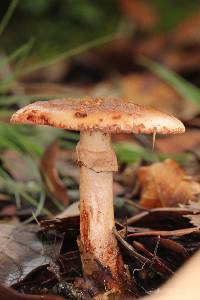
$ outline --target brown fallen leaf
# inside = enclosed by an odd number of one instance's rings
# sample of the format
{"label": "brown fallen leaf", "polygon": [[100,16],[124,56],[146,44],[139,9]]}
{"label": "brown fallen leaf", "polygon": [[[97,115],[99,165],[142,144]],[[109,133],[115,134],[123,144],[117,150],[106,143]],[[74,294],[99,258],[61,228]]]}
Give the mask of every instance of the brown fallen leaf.
{"label": "brown fallen leaf", "polygon": [[132,98],[134,103],[150,106],[154,106],[159,109],[168,113],[173,114],[180,116],[183,109],[182,102],[183,102],[178,94],[169,86],[153,75],[145,72],[141,74],[130,74],[126,76],[122,77],[120,82],[122,95],[127,98]]}
{"label": "brown fallen leaf", "polygon": [[3,208],[2,209],[0,212],[0,218],[7,217],[11,217],[16,216],[17,208],[16,210],[16,206],[15,204],[11,204],[9,205],[8,205]]}
{"label": "brown fallen leaf", "polygon": [[141,196],[140,200],[140,204],[142,207],[149,208],[153,208],[162,207],[162,204],[157,193],[155,189],[155,184],[153,180],[152,181],[152,177],[149,173],[149,171],[148,167],[141,167],[138,172],[138,176],[140,184],[142,188]]}
{"label": "brown fallen leaf", "polygon": [[193,45],[200,42],[200,29],[199,31],[200,25],[200,10],[198,10],[198,11],[187,19],[180,23],[173,34],[173,39],[174,43],[184,45],[184,46]]}
{"label": "brown fallen leaf", "polygon": [[157,230],[152,230],[141,232],[132,233],[128,235],[128,237],[132,237],[151,236],[158,236],[165,237],[176,236],[180,236],[187,235],[191,233],[198,232],[200,231],[200,227],[191,227],[193,228],[188,228],[176,230],[165,231]]}
{"label": "brown fallen leaf", "polygon": [[192,211],[192,213],[186,214],[183,216],[189,219],[191,224],[198,227],[199,225],[200,227],[200,202],[198,198],[196,199],[198,200],[191,201],[190,200],[188,204],[184,204],[180,206],[183,208],[190,209],[188,210]]}
{"label": "brown fallen leaf", "polygon": [[120,1],[122,13],[135,23],[140,30],[144,31],[148,31],[155,27],[158,21],[158,16],[157,12],[153,6],[149,1],[141,0],[122,0]]}
{"label": "brown fallen leaf", "polygon": [[168,48],[162,56],[162,61],[169,69],[173,69],[177,72],[185,72],[183,73],[198,71],[200,67],[200,47],[196,47],[192,49],[179,49],[173,48],[169,51]]}
{"label": "brown fallen leaf", "polygon": [[[116,230],[114,230],[121,246],[120,248],[125,259],[126,263],[129,267],[131,276],[134,276],[134,288],[130,288],[134,296],[140,297],[148,292],[158,288],[173,272],[177,270],[191,254],[199,248],[200,232],[198,229],[192,227],[188,220],[184,215],[191,212],[188,208],[167,208],[155,209],[139,214],[137,221],[133,226],[128,225],[116,224]],[[76,270],[75,274],[76,278],[82,276],[81,269],[81,265],[79,253],[76,242],[79,234],[79,217],[72,217],[60,219],[42,221],[42,225],[45,230],[55,230],[59,232],[65,232],[65,238],[63,244],[64,253],[60,255],[58,259],[62,259],[61,265],[61,278],[70,278],[70,282],[78,282],[74,277],[74,272],[69,274],[69,269]],[[47,283],[47,278],[44,273],[42,277],[29,277],[29,288],[34,281],[37,288],[44,279]],[[83,285],[78,285],[82,291],[88,290],[85,280],[81,277],[79,281],[82,281]],[[147,232],[147,236],[130,236],[135,232],[140,233]],[[140,246],[134,244],[135,241],[139,242]],[[25,280],[24,287],[27,287],[27,280]],[[160,233],[163,237],[157,237]],[[78,273],[77,270],[77,264],[79,264]],[[51,286],[49,280],[47,286]],[[129,223],[129,220],[123,223]],[[42,273],[39,270],[39,275]],[[64,259],[63,254],[67,260]],[[63,281],[61,283],[63,287]]]}
{"label": "brown fallen leaf", "polygon": [[166,36],[163,34],[156,34],[156,35],[149,37],[139,39],[135,45],[134,46],[134,53],[138,56],[145,56],[149,57],[153,59],[160,57],[165,49],[168,41],[167,40]]}
{"label": "brown fallen leaf", "polygon": [[37,235],[39,229],[37,225],[23,225],[17,226],[5,224],[1,224],[0,241],[0,282],[5,284],[10,285],[23,280],[26,275],[39,266],[48,263],[52,262],[52,258],[45,255],[42,255],[44,247]]}
{"label": "brown fallen leaf", "polygon": [[140,201],[140,205],[147,208],[154,208],[160,206],[166,207],[175,206],[182,204],[188,203],[188,201],[194,199],[200,192],[200,184],[187,175],[183,169],[174,161],[170,159],[168,159],[163,162],[155,163],[150,166],[146,167],[141,167],[138,174],[142,189]]}
{"label": "brown fallen leaf", "polygon": [[2,158],[4,168],[8,171],[15,180],[20,181],[29,181],[37,179],[35,172],[31,171],[30,172],[30,168],[32,170],[32,166],[30,162],[24,155],[25,154],[20,154],[20,153],[14,150],[6,150],[1,157],[1,160]]}
{"label": "brown fallen leaf", "polygon": [[1,285],[0,286],[0,299],[3,300],[63,300],[65,299],[59,296],[53,295],[38,295],[22,294],[18,292],[11,288]]}
{"label": "brown fallen leaf", "polygon": [[193,128],[200,128],[200,116],[198,115],[196,116],[192,119],[187,121],[186,123],[185,121],[186,125],[187,126]]}
{"label": "brown fallen leaf", "polygon": [[59,149],[58,148],[58,142],[54,141],[46,150],[42,157],[40,166],[44,179],[46,187],[49,193],[62,204],[66,207],[68,206],[69,202],[67,191],[64,185],[60,179],[57,172],[56,165],[56,157]]}
{"label": "brown fallen leaf", "polygon": [[[97,53],[98,53],[99,57],[101,57],[101,67],[102,65],[106,71],[109,65],[110,70],[111,68],[115,70],[116,66],[119,71],[124,73],[124,71],[131,70],[133,66],[133,44],[131,38],[120,37],[115,39],[106,45],[100,48]],[[105,81],[104,89],[109,90],[109,82]],[[92,89],[96,90],[96,86],[95,87],[94,85]]]}
{"label": "brown fallen leaf", "polygon": [[142,252],[143,253],[149,258],[153,260],[158,266],[157,269],[160,265],[161,266],[160,269],[161,273],[164,269],[165,273],[166,271],[172,274],[174,272],[168,268],[167,267],[159,257],[153,253],[151,252],[146,248],[145,248],[143,244],[137,241],[133,241],[133,245],[137,250],[138,251]]}
{"label": "brown fallen leaf", "polygon": [[184,135],[174,136],[170,136],[163,138],[157,138],[156,141],[156,148],[159,152],[168,153],[178,153],[183,152],[187,150],[191,150],[195,148],[199,143],[200,145],[200,135],[199,130],[195,129],[191,130],[187,130],[185,134]]}
{"label": "brown fallen leaf", "polygon": [[194,225],[195,226],[200,226],[200,214],[195,215],[196,214],[191,215],[186,215],[184,216],[190,219],[190,223]]}
{"label": "brown fallen leaf", "polygon": [[81,95],[86,93],[86,89],[71,86],[53,83],[53,82],[42,82],[33,83],[27,82],[23,84],[22,85],[26,95],[29,95],[37,97],[45,97],[49,98],[50,97],[65,97],[67,93],[69,98],[70,97],[74,98],[76,97],[80,97]]}
{"label": "brown fallen leaf", "polygon": [[[187,209],[189,208],[181,207],[161,207],[159,208],[155,208],[146,210],[139,213],[127,219],[125,224],[124,224],[133,226],[134,225],[139,226],[145,228],[151,228],[161,230],[166,230],[171,227],[170,225],[173,219],[173,228],[177,229],[182,228],[188,227],[188,222],[185,222],[184,215],[188,213],[192,214],[193,212],[194,211]],[[156,220],[156,224],[155,222],[154,220]]]}
{"label": "brown fallen leaf", "polygon": [[57,215],[56,214],[56,218],[62,219],[63,218],[75,216],[79,216],[80,213],[79,208],[79,201],[77,201],[75,202],[70,205],[62,212]]}
{"label": "brown fallen leaf", "polygon": [[184,247],[184,246],[177,242],[177,241],[166,238],[161,238],[160,236],[159,241],[159,246],[165,247],[167,249],[175,252],[180,256],[185,259],[189,257],[189,253],[188,252]]}

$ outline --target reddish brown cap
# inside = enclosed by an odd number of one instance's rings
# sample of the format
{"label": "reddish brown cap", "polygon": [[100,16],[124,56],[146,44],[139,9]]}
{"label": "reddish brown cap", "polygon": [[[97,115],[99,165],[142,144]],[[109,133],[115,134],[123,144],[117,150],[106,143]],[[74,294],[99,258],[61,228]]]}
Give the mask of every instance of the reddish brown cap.
{"label": "reddish brown cap", "polygon": [[79,100],[63,99],[36,102],[24,107],[12,115],[11,122],[13,123],[34,124],[45,125],[72,130],[82,131],[87,130],[92,131],[99,130],[105,132],[116,133],[123,132],[132,133],[130,132],[141,133],[153,133],[170,134],[181,133],[185,131],[185,128],[181,121],[180,121],[174,117],[161,112],[155,109],[134,104],[128,100],[118,99],[88,98]]}

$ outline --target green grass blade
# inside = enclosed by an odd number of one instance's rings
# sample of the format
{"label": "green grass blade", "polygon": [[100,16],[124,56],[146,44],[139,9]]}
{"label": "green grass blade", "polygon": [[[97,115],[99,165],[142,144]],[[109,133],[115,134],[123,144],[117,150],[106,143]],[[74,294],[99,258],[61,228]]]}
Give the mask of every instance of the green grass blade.
{"label": "green grass blade", "polygon": [[19,47],[9,55],[0,61],[0,68],[1,68],[5,65],[10,63],[22,57],[22,58],[27,55],[28,51],[29,52],[33,45],[33,41],[32,37],[29,41]]}
{"label": "green grass blade", "polygon": [[146,161],[153,162],[162,161],[168,158],[174,159],[175,160],[180,163],[187,161],[190,156],[189,154],[185,153],[158,153],[130,143],[126,142],[122,142],[120,143],[115,143],[114,146],[115,151],[117,155],[119,161],[122,163],[130,164],[135,163],[141,159],[145,159]]}
{"label": "green grass blade", "polygon": [[17,192],[21,199],[20,201],[26,201],[36,208],[37,213],[41,211],[47,215],[47,216],[52,217],[52,215],[50,211],[48,209],[44,208],[44,201],[45,195],[43,191],[41,191],[39,204],[37,200],[36,200],[29,194],[25,191],[24,192],[23,186],[22,184],[13,180],[4,170],[0,168],[0,177],[3,181],[6,186],[8,191],[14,195],[17,193],[15,192]]}
{"label": "green grass blade", "polygon": [[0,91],[1,93],[5,93],[10,87],[13,84],[15,80],[21,76],[23,76],[29,74],[38,70],[42,68],[44,68],[54,64],[62,60],[71,58],[72,57],[82,53],[88,50],[95,48],[112,40],[114,36],[114,34],[104,36],[88,42],[78,46],[59,55],[55,57],[48,59],[42,61],[24,69],[21,68],[17,68],[11,75],[6,77],[5,79],[1,81],[0,86]]}
{"label": "green grass blade", "polygon": [[[0,137],[1,135],[0,144],[0,150],[10,149],[14,149],[18,151],[22,151],[28,153],[32,155],[41,155],[43,151],[41,146],[40,143],[36,143],[33,137],[33,130],[29,129],[29,133],[25,132],[23,132],[23,127],[15,126],[1,122],[0,125]],[[37,135],[35,138],[37,139]]]}
{"label": "green grass blade", "polygon": [[31,38],[28,42],[20,47],[7,57],[3,58],[0,62],[0,68],[3,69],[4,67],[5,66],[9,64],[13,61],[17,61],[15,65],[15,70],[2,79],[0,83],[0,92],[3,93],[7,92],[16,82],[16,81],[18,74],[21,70],[24,64],[23,64],[25,60],[33,45],[33,39]]}
{"label": "green grass blade", "polygon": [[18,0],[12,0],[3,18],[0,23],[0,35],[2,34],[7,26],[7,25],[9,22],[9,21],[11,18],[18,3]]}
{"label": "green grass blade", "polygon": [[22,71],[21,72],[19,75],[22,76],[31,73],[40,69],[54,64],[62,60],[67,59],[82,53],[86,51],[97,47],[110,41],[114,38],[115,34],[110,34],[112,35],[107,35],[93,40],[85,43],[67,51],[57,56],[43,61],[39,63],[29,67]]}
{"label": "green grass blade", "polygon": [[35,216],[37,218],[43,210],[44,209],[45,199],[46,198],[45,195],[44,191],[41,191],[39,202],[34,213],[34,215],[27,219],[22,223],[27,224],[35,220]]}

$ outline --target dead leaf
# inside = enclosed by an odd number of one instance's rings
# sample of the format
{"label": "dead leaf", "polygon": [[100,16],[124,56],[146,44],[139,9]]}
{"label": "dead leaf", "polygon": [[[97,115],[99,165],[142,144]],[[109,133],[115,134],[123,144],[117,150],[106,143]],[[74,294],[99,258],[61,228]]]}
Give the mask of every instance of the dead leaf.
{"label": "dead leaf", "polygon": [[1,160],[2,158],[4,168],[8,171],[15,180],[19,181],[23,181],[28,182],[26,181],[36,180],[37,178],[36,174],[32,171],[31,172],[32,166],[30,162],[24,154],[21,154],[21,153],[14,150],[6,150],[1,157]]}
{"label": "dead leaf", "polygon": [[2,209],[0,212],[0,218],[9,217],[17,216],[16,215],[17,211],[16,206],[15,204],[12,204],[8,205],[3,208]]}
{"label": "dead leaf", "polygon": [[151,252],[141,243],[137,241],[133,241],[133,245],[137,250],[138,251],[142,252],[143,253],[156,264],[158,269],[160,268],[160,272],[170,272],[168,273],[173,274],[173,272],[170,268],[166,266],[162,260],[155,254]]}
{"label": "dead leaf", "polygon": [[80,214],[79,207],[79,201],[77,201],[67,207],[65,210],[57,215],[56,218],[60,218],[60,219],[68,217],[77,216]]}
{"label": "dead leaf", "polygon": [[[145,228],[151,228],[161,230],[167,230],[170,228],[174,228],[176,229],[188,227],[188,222],[184,219],[184,215],[188,213],[193,213],[193,211],[188,209],[189,208],[182,207],[184,208],[178,207],[162,207],[158,208],[155,208],[141,212],[127,219],[124,225],[134,225],[139,226]],[[156,224],[155,222],[156,219]]]}
{"label": "dead leaf", "polygon": [[16,291],[15,290],[5,286],[1,285],[0,286],[0,296],[2,300],[63,300],[65,299],[59,296],[53,295],[38,295],[22,294]]}
{"label": "dead leaf", "polygon": [[137,56],[146,56],[152,58],[158,58],[163,52],[164,51],[167,44],[167,40],[164,34],[160,35],[156,34],[158,35],[151,36],[149,39],[148,37],[138,40],[136,44],[134,46],[134,52],[135,52]]}
{"label": "dead leaf", "polygon": [[140,74],[130,74],[121,78],[120,84],[121,84],[122,95],[127,98],[132,98],[134,103],[143,105],[152,106],[156,107],[156,108],[168,113],[171,113],[180,115],[181,111],[182,103],[181,97],[169,86],[153,75],[148,73],[144,73]]}
{"label": "dead leaf", "polygon": [[15,283],[21,280],[30,272],[37,267],[45,263],[48,263],[49,260],[47,258],[46,262],[44,256],[42,256],[43,247],[42,243],[37,236],[38,228],[36,225],[16,226],[5,224],[1,224],[0,241],[0,282],[10,285]]}
{"label": "dead leaf", "polygon": [[200,128],[200,117],[198,114],[196,117],[192,118],[192,119],[187,121],[186,124],[188,127],[196,128]]}
{"label": "dead leaf", "polygon": [[[107,70],[108,68],[113,69],[117,68],[120,72],[124,73],[128,70],[132,70],[133,65],[134,61],[133,56],[133,44],[131,38],[119,37],[109,43],[98,50],[98,53],[101,58],[101,66],[102,66]],[[113,91],[109,89],[109,82],[106,81],[103,85],[103,88],[101,84],[100,83],[100,88],[98,88],[98,92],[99,91],[101,87],[101,91],[105,89],[107,94],[110,90],[110,92],[113,93]],[[97,92],[96,86],[92,88]],[[102,97],[102,92],[101,95]]]}
{"label": "dead leaf", "polygon": [[69,98],[76,98],[80,97],[87,92],[86,91],[86,90],[82,88],[75,86],[77,87],[66,85],[58,84],[51,82],[52,83],[46,82],[39,82],[33,83],[27,82],[23,84],[22,85],[24,90],[27,95],[35,96],[36,97],[55,97],[55,95],[60,98],[66,96],[67,94]]}
{"label": "dead leaf", "polygon": [[[184,247],[184,246],[177,242],[177,241],[166,238],[159,238],[159,246],[161,246],[165,247],[165,248],[175,252],[184,259],[188,258],[189,257],[189,253],[188,252]],[[153,239],[158,239],[154,237]]]}
{"label": "dead leaf", "polygon": [[168,159],[161,163],[155,163],[148,167],[142,167],[139,171],[139,179],[141,183],[142,189],[140,203],[142,207],[152,208],[156,206],[162,206],[166,207],[175,206],[182,204],[188,203],[188,201],[194,199],[200,192],[200,184],[187,175],[181,167],[174,161],[170,159]]}
{"label": "dead leaf", "polygon": [[186,46],[196,44],[200,42],[200,29],[199,31],[200,25],[200,10],[198,10],[195,14],[191,16],[187,19],[180,23],[173,34],[173,40],[175,44],[180,44]]}
{"label": "dead leaf", "polygon": [[140,30],[144,31],[148,31],[155,27],[158,21],[158,15],[155,9],[151,4],[149,1],[141,0],[122,0],[120,1],[121,5],[122,13],[135,23]]}
{"label": "dead leaf", "polygon": [[47,190],[49,191],[51,195],[66,207],[67,205],[68,207],[69,201],[68,196],[66,188],[60,179],[57,172],[56,165],[56,159],[58,151],[59,151],[58,147],[58,143],[59,142],[55,141],[48,147],[42,157],[40,166],[41,168],[42,174],[43,174]]}
{"label": "dead leaf", "polygon": [[148,167],[141,167],[138,172],[138,176],[140,184],[142,188],[141,196],[140,201],[140,205],[143,207],[148,208],[152,208],[161,207],[162,205],[158,195],[155,189],[155,183],[152,179],[152,177],[149,173],[149,171]]}
{"label": "dead leaf", "polygon": [[158,109],[167,113],[175,115],[181,119],[187,120],[193,118],[199,111],[198,107],[190,102],[183,100],[172,87],[154,75],[147,72],[139,74],[132,73],[126,76],[122,77],[120,81],[121,91],[122,96],[133,100],[134,103],[144,105],[156,107]]}
{"label": "dead leaf", "polygon": [[185,72],[183,73],[198,71],[200,67],[200,47],[196,47],[192,49],[175,49],[177,48],[167,49],[166,51],[162,56],[162,61],[169,69],[173,69],[177,72]]}
{"label": "dead leaf", "polygon": [[199,225],[200,227],[200,202],[198,198],[196,199],[198,200],[190,201],[189,202],[189,203],[184,205],[184,204],[180,206],[183,208],[190,209],[188,210],[192,211],[192,213],[184,215],[184,217],[188,218],[189,219],[191,224],[198,227]]}
{"label": "dead leaf", "polygon": [[191,215],[185,215],[185,218],[186,216],[189,220],[190,218],[190,223],[194,225],[195,226],[200,226],[200,214],[195,215],[195,214]]}
{"label": "dead leaf", "polygon": [[62,220],[60,219],[54,219],[41,221],[40,225],[44,228],[44,230],[56,229],[57,231],[64,232],[72,231],[72,230],[76,231],[78,230],[79,232],[80,224],[80,217],[78,216],[71,216],[73,217],[62,218]]}
{"label": "dead leaf", "polygon": [[165,231],[159,230],[146,230],[142,232],[137,232],[129,234],[128,237],[134,237],[151,236],[159,236],[164,237],[177,236],[181,236],[190,234],[196,232],[200,232],[200,227],[191,227],[193,228],[188,228],[176,230]]}
{"label": "dead leaf", "polygon": [[198,130],[192,129],[194,130],[187,130],[185,134],[183,135],[170,136],[163,138],[157,138],[156,141],[156,148],[159,152],[168,153],[178,153],[194,149],[199,143],[200,145],[200,135],[199,130]]}

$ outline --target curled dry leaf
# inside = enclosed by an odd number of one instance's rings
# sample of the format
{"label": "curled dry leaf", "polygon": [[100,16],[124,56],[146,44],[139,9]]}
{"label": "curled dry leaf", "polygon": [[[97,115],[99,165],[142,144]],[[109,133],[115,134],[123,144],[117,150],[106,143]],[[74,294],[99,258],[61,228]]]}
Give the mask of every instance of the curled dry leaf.
{"label": "curled dry leaf", "polygon": [[189,254],[187,250],[179,243],[176,241],[165,238],[160,238],[159,241],[159,245],[160,245],[172,251],[176,252],[179,256],[180,257],[184,258],[184,259],[188,258]]}
{"label": "curled dry leaf", "polygon": [[159,236],[163,237],[176,236],[180,236],[187,235],[191,233],[198,232],[200,231],[200,227],[194,227],[190,228],[175,230],[166,231],[156,230],[148,230],[150,231],[144,230],[146,231],[140,232],[132,233],[127,236],[132,237],[150,236]]}
{"label": "curled dry leaf", "polygon": [[59,296],[51,295],[38,295],[22,294],[16,291],[15,290],[2,285],[0,285],[0,296],[2,300],[63,300],[65,299]]}
{"label": "curled dry leaf", "polygon": [[153,208],[161,206],[165,207],[176,206],[180,204],[184,204],[193,199],[200,193],[200,184],[187,175],[183,169],[174,161],[170,159],[168,159],[163,162],[155,163],[150,166],[146,167],[141,167],[139,171],[139,178],[142,188],[142,190],[140,202],[141,206],[148,208]]}
{"label": "curled dry leaf", "polygon": [[58,150],[58,142],[54,141],[46,150],[41,160],[41,171],[43,175],[46,187],[50,194],[62,204],[66,207],[69,203],[68,195],[65,187],[58,175],[56,167],[56,158]]}

